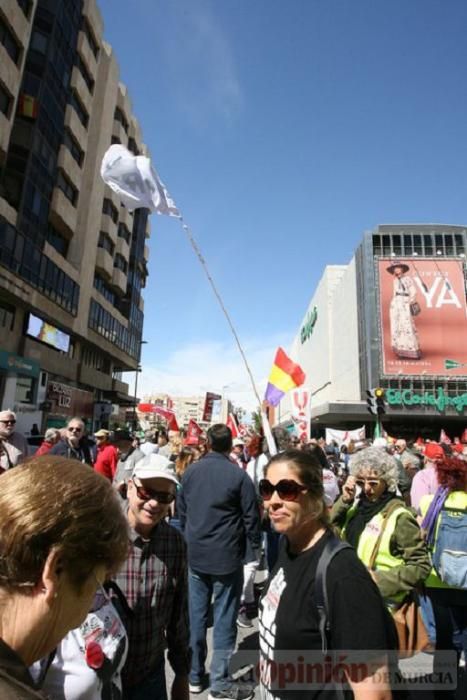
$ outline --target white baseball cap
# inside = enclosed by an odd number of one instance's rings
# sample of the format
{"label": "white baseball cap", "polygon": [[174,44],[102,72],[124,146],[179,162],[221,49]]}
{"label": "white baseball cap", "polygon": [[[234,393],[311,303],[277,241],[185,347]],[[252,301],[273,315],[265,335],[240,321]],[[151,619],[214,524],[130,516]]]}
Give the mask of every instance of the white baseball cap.
{"label": "white baseball cap", "polygon": [[176,475],[174,463],[172,462],[164,456],[156,453],[151,453],[136,463],[132,476],[143,480],[145,479],[160,478],[168,479],[176,484],[180,484]]}

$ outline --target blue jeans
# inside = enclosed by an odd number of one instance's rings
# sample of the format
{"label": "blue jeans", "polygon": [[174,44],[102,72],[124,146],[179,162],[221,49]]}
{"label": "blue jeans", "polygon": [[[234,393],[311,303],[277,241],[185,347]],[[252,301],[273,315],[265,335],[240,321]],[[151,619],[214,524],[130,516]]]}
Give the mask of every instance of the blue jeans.
{"label": "blue jeans", "polygon": [[226,689],[231,683],[228,667],[236,643],[237,629],[236,621],[238,613],[243,582],[243,567],[240,566],[235,572],[225,575],[211,575],[189,570],[189,605],[190,627],[190,644],[192,652],[192,663],[190,675],[190,683],[199,683],[205,673],[205,663],[207,655],[207,644],[206,640],[208,616],[212,596],[214,596],[213,607],[213,652],[210,670],[210,686],[213,691],[220,691]]}
{"label": "blue jeans", "polygon": [[157,664],[146,679],[137,685],[130,688],[123,688],[123,700],[167,700],[167,693],[165,671],[165,666],[164,657]]}

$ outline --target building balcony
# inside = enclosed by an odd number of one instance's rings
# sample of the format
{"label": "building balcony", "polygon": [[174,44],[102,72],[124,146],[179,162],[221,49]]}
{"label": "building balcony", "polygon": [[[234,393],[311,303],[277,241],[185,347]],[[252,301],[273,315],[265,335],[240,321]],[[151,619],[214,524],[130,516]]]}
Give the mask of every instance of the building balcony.
{"label": "building balcony", "polygon": [[117,104],[118,108],[122,111],[130,126],[132,112],[131,108],[131,104],[128,92],[127,86],[123,83],[119,81],[117,96]]}
{"label": "building balcony", "polygon": [[94,81],[96,81],[97,77],[97,62],[95,57],[89,45],[89,43],[82,29],[79,33],[78,38],[77,49],[80,56],[85,65]]}
{"label": "building balcony", "polygon": [[1,68],[2,82],[7,90],[12,96],[16,96],[21,82],[21,74],[20,70],[21,64],[21,59],[18,66],[14,63],[2,44],[0,42],[0,64]]}
{"label": "building balcony", "polygon": [[95,38],[98,44],[101,42],[103,31],[103,21],[101,15],[97,6],[96,0],[84,0],[82,12],[83,15],[87,20],[93,32]]}
{"label": "building balcony", "polygon": [[57,351],[52,350],[46,346],[29,338],[25,338],[23,355],[26,357],[32,357],[40,363],[41,370],[63,377],[67,381],[76,381],[78,373],[78,362],[65,354]]}
{"label": "building balcony", "polygon": [[17,0],[2,0],[2,10],[10,25],[13,31],[23,48],[28,45],[31,21],[33,16],[33,12],[30,13],[30,19],[26,18],[21,9],[19,8]]}
{"label": "building balcony", "polygon": [[113,265],[113,258],[108,251],[103,248],[97,248],[95,267],[107,280],[111,280],[112,278],[114,268]]}
{"label": "building balcony", "polygon": [[71,105],[67,105],[64,122],[66,127],[68,127],[79,145],[83,152],[85,152],[87,147],[87,132],[85,128],[80,121],[75,111]]}
{"label": "building balcony", "polygon": [[7,156],[10,137],[11,121],[0,111],[0,163],[3,163]]}
{"label": "building balcony", "polygon": [[132,234],[134,220],[133,215],[127,208],[121,205],[119,211],[119,221],[125,225]]}
{"label": "building balcony", "polygon": [[68,238],[71,239],[75,232],[77,223],[77,208],[73,206],[64,194],[60,188],[54,187],[50,208],[49,220],[53,225]]}
{"label": "building balcony", "polygon": [[70,83],[70,87],[75,90],[80,102],[90,116],[92,109],[92,96],[78,68],[75,66],[72,71]]}
{"label": "building balcony", "polygon": [[79,366],[78,374],[79,380],[82,384],[105,391],[108,391],[112,389],[112,377],[99,371],[98,370],[87,366],[82,363]]}
{"label": "building balcony", "polygon": [[117,245],[119,240],[118,235],[118,226],[112,219],[110,215],[102,213],[101,217],[101,221],[100,230],[106,233],[110,238],[114,245]]}
{"label": "building balcony", "polygon": [[78,191],[81,191],[82,175],[82,170],[67,148],[62,144],[60,148],[57,163],[58,167],[61,168],[68,178]]}
{"label": "building balcony", "polygon": [[126,383],[116,379],[112,379],[112,390],[120,394],[124,394],[128,395],[129,389],[129,384]]}
{"label": "building balcony", "polygon": [[146,244],[144,247],[144,260],[147,262],[149,258],[149,248]]}
{"label": "building balcony", "polygon": [[125,295],[127,288],[127,275],[121,270],[117,268],[113,269],[112,279],[110,284],[118,295]]}
{"label": "building balcony", "polygon": [[120,237],[118,237],[116,247],[116,252],[120,254],[127,261],[129,260],[130,254],[130,249],[129,245],[124,238]]}
{"label": "building balcony", "polygon": [[120,210],[121,202],[119,197],[117,193],[107,185],[105,185],[104,190],[104,198],[109,199],[111,200],[117,211],[118,213]]}
{"label": "building balcony", "polygon": [[140,296],[139,302],[138,306],[140,311],[143,313],[144,313],[144,300],[142,296]]}
{"label": "building balcony", "polygon": [[128,137],[121,123],[114,118],[112,129],[112,136],[118,139],[119,142],[126,147],[128,143]]}

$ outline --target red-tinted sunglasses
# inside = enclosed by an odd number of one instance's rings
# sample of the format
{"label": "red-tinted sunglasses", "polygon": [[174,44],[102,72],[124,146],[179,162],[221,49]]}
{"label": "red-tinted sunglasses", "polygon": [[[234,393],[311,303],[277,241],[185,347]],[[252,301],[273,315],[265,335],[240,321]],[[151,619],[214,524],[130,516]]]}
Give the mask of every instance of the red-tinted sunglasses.
{"label": "red-tinted sunglasses", "polygon": [[309,491],[306,487],[293,480],[285,479],[280,480],[276,485],[272,484],[268,479],[261,479],[258,486],[261,497],[265,500],[270,500],[272,497],[275,490],[281,500],[288,501],[296,501],[301,494]]}
{"label": "red-tinted sunglasses", "polygon": [[161,504],[169,504],[173,502],[176,496],[176,495],[171,492],[154,490],[143,486],[133,481],[135,486],[138,498],[145,501],[154,500],[158,501]]}

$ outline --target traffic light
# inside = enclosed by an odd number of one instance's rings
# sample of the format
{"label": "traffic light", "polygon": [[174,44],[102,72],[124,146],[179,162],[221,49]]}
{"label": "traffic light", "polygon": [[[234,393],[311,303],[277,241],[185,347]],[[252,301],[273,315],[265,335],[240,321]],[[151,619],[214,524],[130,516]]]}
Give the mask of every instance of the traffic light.
{"label": "traffic light", "polygon": [[379,416],[385,413],[385,393],[384,389],[379,387],[371,390],[366,390],[367,398],[367,409],[371,415]]}

